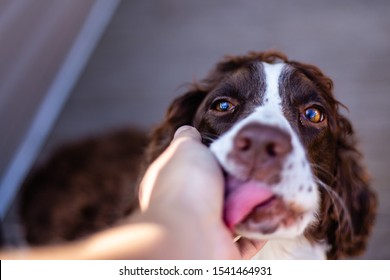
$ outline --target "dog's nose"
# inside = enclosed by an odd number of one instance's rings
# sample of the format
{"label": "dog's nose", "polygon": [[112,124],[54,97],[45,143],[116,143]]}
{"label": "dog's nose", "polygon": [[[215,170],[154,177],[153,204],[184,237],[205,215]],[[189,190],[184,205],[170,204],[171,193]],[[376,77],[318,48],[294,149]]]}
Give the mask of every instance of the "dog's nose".
{"label": "dog's nose", "polygon": [[271,173],[278,173],[280,170],[283,158],[292,151],[291,137],[288,133],[276,127],[257,123],[250,123],[245,126],[237,133],[233,143],[233,156],[236,161],[245,168],[249,176],[253,177],[255,179],[264,180]]}

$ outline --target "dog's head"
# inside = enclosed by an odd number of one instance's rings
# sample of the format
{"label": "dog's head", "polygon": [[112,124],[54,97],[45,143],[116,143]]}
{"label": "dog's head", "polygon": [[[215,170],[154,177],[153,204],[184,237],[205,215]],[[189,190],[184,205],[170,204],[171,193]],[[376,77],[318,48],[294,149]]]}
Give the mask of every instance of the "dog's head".
{"label": "dog's head", "polygon": [[288,60],[286,56],[277,52],[251,53],[245,56],[228,57],[218,64],[206,79],[193,85],[188,92],[174,101],[169,108],[164,122],[154,131],[149,149],[149,161],[153,160],[168,146],[176,129],[183,125],[193,125],[200,131],[204,143],[210,147],[226,174],[225,221],[236,233],[252,239],[292,238],[303,234],[313,242],[325,242],[329,246],[328,257],[333,258],[356,255],[364,249],[375,217],[376,199],[368,184],[368,175],[360,163],[361,157],[356,147],[351,124],[339,111],[340,104],[334,97],[332,91],[332,81],[314,66]]}

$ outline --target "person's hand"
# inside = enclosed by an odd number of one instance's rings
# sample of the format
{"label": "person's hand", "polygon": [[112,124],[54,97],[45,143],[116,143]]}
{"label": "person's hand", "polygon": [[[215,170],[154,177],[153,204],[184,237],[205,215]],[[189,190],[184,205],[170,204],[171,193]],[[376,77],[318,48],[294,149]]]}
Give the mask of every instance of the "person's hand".
{"label": "person's hand", "polygon": [[201,143],[201,136],[195,128],[189,126],[185,126],[178,129],[171,144],[166,150],[148,169],[140,185],[140,202],[142,211],[156,216],[169,227],[173,238],[177,240],[177,244],[184,258],[215,258],[219,259],[232,258],[251,258],[266,242],[259,241],[253,242],[243,238],[234,244],[232,235],[223,222],[222,216],[224,188],[224,178],[221,170],[216,160],[208,148]]}

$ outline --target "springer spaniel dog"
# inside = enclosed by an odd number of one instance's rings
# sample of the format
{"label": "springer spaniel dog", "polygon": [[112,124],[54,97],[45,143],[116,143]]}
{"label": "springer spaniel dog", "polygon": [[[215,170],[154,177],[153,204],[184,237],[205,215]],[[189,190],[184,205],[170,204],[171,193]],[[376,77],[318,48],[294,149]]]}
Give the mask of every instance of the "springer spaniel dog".
{"label": "springer spaniel dog", "polygon": [[[377,199],[369,184],[369,178],[361,162],[361,156],[357,148],[351,124],[339,111],[341,104],[334,97],[332,90],[332,81],[315,66],[288,60],[284,54],[277,52],[252,53],[244,56],[230,56],[219,63],[206,79],[192,85],[188,92],[174,100],[168,110],[164,121],[153,131],[145,155],[147,164],[159,156],[169,144],[177,128],[183,125],[192,125],[200,131],[204,144],[208,146],[219,162],[226,175],[226,188],[224,218],[228,227],[240,237],[270,240],[255,258],[264,259],[340,259],[358,255],[364,251],[375,217]],[[121,185],[117,177],[127,182],[135,179],[135,175],[128,175],[125,171],[131,164],[118,167],[118,174],[110,167],[110,175],[105,176],[104,166],[109,164],[106,157],[98,170],[98,178],[110,185],[109,190],[100,195],[100,190],[85,178],[93,177],[95,162],[81,161],[76,156],[78,176],[66,173],[66,183],[60,192],[53,182],[53,162],[63,162],[62,157],[55,157],[48,166],[26,183],[22,206],[28,241],[41,244],[57,240],[72,240],[82,235],[105,227],[129,213],[119,194],[129,195],[129,184]],[[79,199],[77,183],[82,185],[83,192],[92,191],[93,202],[88,201],[88,194]],[[42,185],[60,194],[52,196],[44,195]],[[36,213],[36,205],[56,215]],[[77,201],[71,208],[72,215],[64,215],[69,209],[69,201]],[[130,135],[127,141],[122,141],[119,145],[131,145]],[[79,145],[74,152],[80,157],[80,148],[88,145]],[[86,166],[89,171],[80,175],[80,170]],[[107,157],[117,162],[120,155]],[[50,201],[50,208],[43,205],[45,199]],[[92,150],[95,155],[104,149]],[[112,192],[113,202],[107,194]],[[65,202],[59,208],[60,200]],[[104,211],[99,209],[104,204]]]}

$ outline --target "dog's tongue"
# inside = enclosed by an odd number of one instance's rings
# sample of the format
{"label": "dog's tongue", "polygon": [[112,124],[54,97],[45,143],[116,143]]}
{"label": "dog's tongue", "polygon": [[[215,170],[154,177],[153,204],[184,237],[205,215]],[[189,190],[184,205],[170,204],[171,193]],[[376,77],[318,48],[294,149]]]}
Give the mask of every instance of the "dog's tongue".
{"label": "dog's tongue", "polygon": [[264,183],[251,181],[248,181],[237,186],[231,187],[228,181],[228,194],[225,201],[224,217],[227,225],[230,229],[233,229],[235,225],[236,225],[245,219],[248,214],[258,205],[264,202],[273,196],[273,194]]}

